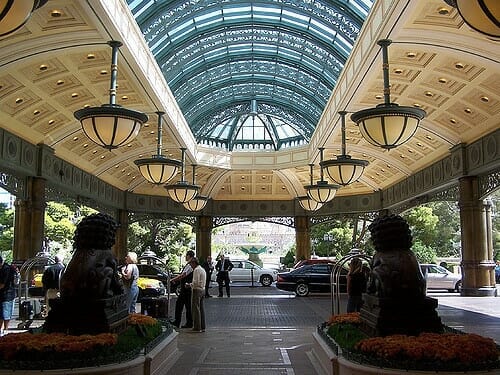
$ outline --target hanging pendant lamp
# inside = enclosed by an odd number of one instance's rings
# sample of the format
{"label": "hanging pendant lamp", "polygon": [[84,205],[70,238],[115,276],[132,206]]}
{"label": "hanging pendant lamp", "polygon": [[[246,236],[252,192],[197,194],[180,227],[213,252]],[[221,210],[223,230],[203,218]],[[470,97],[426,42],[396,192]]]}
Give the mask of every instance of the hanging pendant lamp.
{"label": "hanging pendant lamp", "polygon": [[419,108],[398,105],[390,102],[389,64],[388,61],[388,47],[393,41],[385,39],[377,42],[378,45],[382,47],[383,65],[384,95],[384,103],[380,104],[373,108],[366,109],[356,112],[351,115],[351,120],[358,124],[361,133],[365,140],[374,145],[386,149],[392,149],[408,141],[415,133],[419,123],[425,116],[426,112]]}
{"label": "hanging pendant lamp", "polygon": [[23,26],[28,20],[33,12],[47,3],[47,0],[2,0],[0,3],[0,37],[13,33]]}
{"label": "hanging pendant lamp", "polygon": [[110,88],[110,103],[97,107],[82,108],[74,113],[75,118],[80,121],[83,130],[87,137],[97,144],[109,150],[114,149],[131,142],[137,136],[142,125],[148,120],[148,116],[144,113],[129,109],[124,108],[116,104],[116,86],[118,49],[123,44],[117,41],[111,41],[107,43],[112,47],[111,77]]}
{"label": "hanging pendant lamp", "polygon": [[301,196],[296,198],[303,209],[307,211],[315,211],[319,209],[324,205],[312,199],[308,196],[307,195],[305,196]]}
{"label": "hanging pendant lamp", "polygon": [[183,205],[187,210],[192,211],[199,211],[203,209],[206,205],[209,199],[209,198],[205,196],[198,195],[189,201],[185,203],[183,203]]}
{"label": "hanging pendant lamp", "polygon": [[470,26],[473,29],[481,33],[491,37],[498,38],[500,37],[500,2],[497,0],[443,0],[449,5],[456,8],[466,24]]}
{"label": "hanging pendant lamp", "polygon": [[327,160],[327,161],[320,162],[320,166],[324,168],[331,179],[336,183],[343,186],[356,182],[359,179],[369,162],[365,160],[351,158],[351,156],[346,154],[345,118],[347,111],[340,111],[341,121],[342,143],[342,154],[336,156],[336,159]]}
{"label": "hanging pendant lamp", "polygon": [[162,154],[162,118],[164,112],[156,112],[158,116],[157,145],[157,154],[152,156],[151,158],[146,158],[135,160],[134,162],[138,167],[141,174],[146,180],[154,184],[164,184],[171,180],[177,173],[181,165],[181,161],[166,158]]}
{"label": "hanging pendant lamp", "polygon": [[193,199],[198,193],[200,187],[194,184],[195,174],[195,165],[193,165],[193,184],[189,184],[185,179],[185,148],[181,148],[182,161],[181,164],[181,180],[175,184],[167,185],[165,187],[171,199],[179,203],[185,203]]}
{"label": "hanging pendant lamp", "polygon": [[323,152],[324,148],[319,148],[320,152],[320,180],[315,184],[313,184],[313,164],[310,164],[310,172],[311,184],[305,187],[308,196],[315,201],[323,204],[329,202],[334,198],[339,187],[339,185],[331,184],[324,179],[323,167],[321,167],[321,163],[323,160]]}

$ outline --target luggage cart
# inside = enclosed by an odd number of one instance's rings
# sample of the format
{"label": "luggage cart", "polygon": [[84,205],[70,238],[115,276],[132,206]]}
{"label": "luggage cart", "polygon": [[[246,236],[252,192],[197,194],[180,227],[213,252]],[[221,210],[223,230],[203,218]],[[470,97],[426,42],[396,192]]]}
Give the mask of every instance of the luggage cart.
{"label": "luggage cart", "polygon": [[367,262],[369,267],[371,264],[372,257],[368,255],[364,254],[358,249],[352,249],[349,253],[344,256],[334,265],[332,269],[330,278],[331,286],[331,311],[332,315],[340,315],[340,281],[341,271],[345,264],[354,258],[359,258]]}
{"label": "luggage cart", "polygon": [[44,312],[46,308],[44,295],[40,299],[29,295],[30,280],[34,275],[33,269],[39,268],[42,273],[45,267],[55,262],[54,260],[48,252],[38,252],[36,256],[25,261],[22,265],[20,269],[21,280],[18,288],[18,310],[20,323],[18,325],[17,329],[28,329],[34,320],[41,319],[42,321],[45,317]]}
{"label": "luggage cart", "polygon": [[138,264],[145,264],[157,266],[167,273],[167,281],[165,286],[166,290],[166,297],[154,297],[144,298],[141,302],[141,313],[150,315],[157,318],[166,319],[171,320],[171,311],[170,300],[171,288],[170,284],[171,274],[167,267],[167,265],[163,260],[156,256],[154,252],[149,249],[147,249],[143,254],[138,257]]}

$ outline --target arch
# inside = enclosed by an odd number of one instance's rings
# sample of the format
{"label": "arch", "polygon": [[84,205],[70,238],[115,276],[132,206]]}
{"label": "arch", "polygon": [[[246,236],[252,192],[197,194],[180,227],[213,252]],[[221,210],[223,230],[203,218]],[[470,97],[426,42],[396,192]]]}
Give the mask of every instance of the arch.
{"label": "arch", "polygon": [[250,221],[255,222],[255,221],[272,223],[274,224],[283,225],[291,228],[295,228],[295,221],[293,217],[213,217],[213,228],[215,228],[230,224]]}

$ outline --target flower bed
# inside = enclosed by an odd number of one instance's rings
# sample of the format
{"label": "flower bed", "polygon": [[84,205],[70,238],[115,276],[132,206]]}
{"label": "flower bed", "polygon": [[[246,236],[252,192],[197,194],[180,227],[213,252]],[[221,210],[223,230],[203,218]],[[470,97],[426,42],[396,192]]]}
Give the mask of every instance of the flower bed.
{"label": "flower bed", "polygon": [[448,330],[444,334],[424,333],[416,337],[412,336],[398,335],[369,338],[359,330],[360,319],[358,314],[347,314],[333,317],[330,321],[318,327],[318,333],[332,350],[334,356],[341,357],[358,364],[374,366],[380,368],[402,369],[406,371],[438,371],[449,372],[490,371],[500,369],[499,348],[492,339],[473,334],[466,334],[456,331]]}
{"label": "flower bed", "polygon": [[14,370],[42,370],[96,366],[129,361],[140,355],[145,355],[149,352],[160,342],[172,333],[172,327],[166,322],[157,320],[150,317],[137,314],[131,314],[128,321],[129,328],[120,334],[105,333],[96,335],[89,335],[73,336],[60,333],[53,333],[49,334],[41,332],[12,334],[0,338],[0,368]]}

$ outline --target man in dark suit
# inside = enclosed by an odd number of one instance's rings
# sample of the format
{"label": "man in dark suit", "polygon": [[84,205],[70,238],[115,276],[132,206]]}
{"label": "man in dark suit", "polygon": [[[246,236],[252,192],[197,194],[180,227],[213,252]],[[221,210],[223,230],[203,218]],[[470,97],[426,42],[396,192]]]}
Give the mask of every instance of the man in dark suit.
{"label": "man in dark suit", "polygon": [[229,259],[225,257],[222,253],[215,267],[218,272],[216,280],[219,286],[219,293],[218,297],[223,297],[223,286],[225,285],[227,297],[230,297],[230,287],[229,283],[230,283],[229,273],[233,268],[234,266]]}
{"label": "man in dark suit", "polygon": [[202,265],[202,268],[205,270],[206,274],[205,295],[206,299],[207,298],[213,297],[209,294],[210,283],[212,274],[214,270],[214,263],[211,256],[209,254],[206,259]]}
{"label": "man in dark suit", "polygon": [[179,295],[177,298],[175,306],[175,316],[174,321],[170,322],[176,327],[179,327],[181,323],[182,313],[185,307],[186,313],[186,324],[180,327],[183,328],[192,328],[193,324],[192,314],[191,307],[191,289],[186,287],[186,283],[192,283],[193,273],[192,275],[193,270],[190,264],[191,259],[195,256],[194,251],[188,250],[186,254],[185,258],[187,262],[182,271],[179,275],[171,279],[171,282],[174,286],[179,281],[181,286]]}

